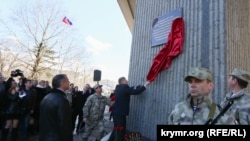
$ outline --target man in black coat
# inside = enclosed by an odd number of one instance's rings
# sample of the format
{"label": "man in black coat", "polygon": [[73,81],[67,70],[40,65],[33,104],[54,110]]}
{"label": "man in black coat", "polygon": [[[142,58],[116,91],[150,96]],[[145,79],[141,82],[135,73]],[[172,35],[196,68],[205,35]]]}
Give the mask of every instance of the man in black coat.
{"label": "man in black coat", "polygon": [[63,74],[57,74],[52,80],[52,85],[53,89],[49,94],[45,96],[41,102],[40,106],[39,131],[39,141],[73,141],[72,126],[72,119],[70,106],[66,96],[65,92],[69,87],[69,81],[67,75]]}
{"label": "man in black coat", "polygon": [[[113,112],[114,128],[112,133],[108,141],[122,141],[124,140],[124,136],[126,132],[126,117],[129,113],[130,95],[136,95],[140,94],[144,91],[146,90],[146,86],[151,82],[147,81],[142,87],[141,85],[130,87],[126,78],[125,77],[121,77],[118,79],[118,83],[120,83],[116,86],[114,94],[115,94],[115,100]],[[120,128],[118,135],[115,136],[118,136],[114,139],[115,133],[118,127],[119,128]]]}
{"label": "man in black coat", "polygon": [[83,92],[84,91],[79,91],[77,86],[76,85],[73,91],[72,98],[72,108],[71,106],[72,110],[72,130],[73,132],[75,128],[75,124],[77,116],[78,116],[78,122],[76,127],[76,131],[77,135],[79,133],[79,129],[80,129],[84,126],[83,123],[83,113],[82,109],[85,103],[87,98],[90,95]]}
{"label": "man in black coat", "polygon": [[85,84],[83,88],[83,91],[79,91],[79,92],[73,94],[72,99],[72,119],[73,125],[72,129],[74,132],[75,126],[75,122],[78,115],[78,120],[76,132],[77,132],[77,134],[83,130],[84,129],[83,127],[85,126],[85,122],[83,120],[83,113],[82,108],[83,110],[83,105],[84,105],[86,101],[89,96],[95,93],[95,89],[91,88],[89,84]]}
{"label": "man in black coat", "polygon": [[38,85],[35,85],[37,86],[30,88],[34,91],[36,91],[35,100],[34,100],[35,102],[34,103],[35,105],[33,113],[31,113],[32,120],[29,120],[32,122],[30,127],[29,127],[31,131],[32,134],[39,132],[39,120],[40,114],[39,116],[40,112],[40,104],[42,100],[46,95],[46,88],[40,84],[45,82],[43,81],[45,80],[41,80]]}

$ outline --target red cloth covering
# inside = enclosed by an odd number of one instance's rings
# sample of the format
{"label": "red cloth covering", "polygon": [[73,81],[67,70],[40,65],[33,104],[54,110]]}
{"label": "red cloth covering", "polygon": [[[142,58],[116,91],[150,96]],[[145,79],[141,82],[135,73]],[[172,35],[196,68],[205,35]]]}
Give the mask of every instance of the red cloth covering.
{"label": "red cloth covering", "polygon": [[176,57],[181,53],[182,53],[183,48],[184,34],[184,22],[183,18],[177,18],[173,21],[171,31],[168,36],[168,40],[164,47],[163,47],[155,57],[153,60],[153,63],[147,75],[147,81],[151,81],[150,82],[154,81],[158,74],[159,73],[164,70],[168,68],[171,64],[172,60]]}

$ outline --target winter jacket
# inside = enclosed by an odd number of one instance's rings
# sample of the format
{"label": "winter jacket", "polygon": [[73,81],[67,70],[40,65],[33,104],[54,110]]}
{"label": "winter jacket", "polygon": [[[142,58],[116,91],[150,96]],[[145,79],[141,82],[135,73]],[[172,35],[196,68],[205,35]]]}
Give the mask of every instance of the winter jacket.
{"label": "winter jacket", "polygon": [[39,141],[73,141],[72,128],[72,116],[70,107],[69,102],[66,97],[66,94],[62,91],[58,89],[53,89],[49,94],[45,96],[41,102],[40,106],[39,131]]}

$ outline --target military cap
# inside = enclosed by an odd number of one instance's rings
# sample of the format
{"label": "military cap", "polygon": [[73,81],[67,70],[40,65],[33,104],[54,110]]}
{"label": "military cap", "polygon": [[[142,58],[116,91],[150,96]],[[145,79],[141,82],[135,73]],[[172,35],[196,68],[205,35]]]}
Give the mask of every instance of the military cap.
{"label": "military cap", "polygon": [[102,85],[98,84],[97,84],[92,88],[96,89],[100,87],[102,87]]}
{"label": "military cap", "polygon": [[197,67],[193,67],[189,69],[188,75],[183,79],[187,82],[189,82],[191,77],[201,80],[208,80],[212,81],[212,74],[207,68]]}
{"label": "military cap", "polygon": [[234,76],[244,81],[249,83],[250,81],[250,74],[247,72],[243,70],[237,68],[236,67],[230,75]]}

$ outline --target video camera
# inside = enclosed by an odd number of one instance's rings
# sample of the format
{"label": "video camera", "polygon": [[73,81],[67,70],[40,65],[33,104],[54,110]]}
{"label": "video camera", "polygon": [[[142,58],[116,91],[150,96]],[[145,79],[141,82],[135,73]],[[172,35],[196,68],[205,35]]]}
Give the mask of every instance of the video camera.
{"label": "video camera", "polygon": [[11,71],[11,77],[23,76],[23,71],[19,70],[21,69],[17,69],[13,71]]}

